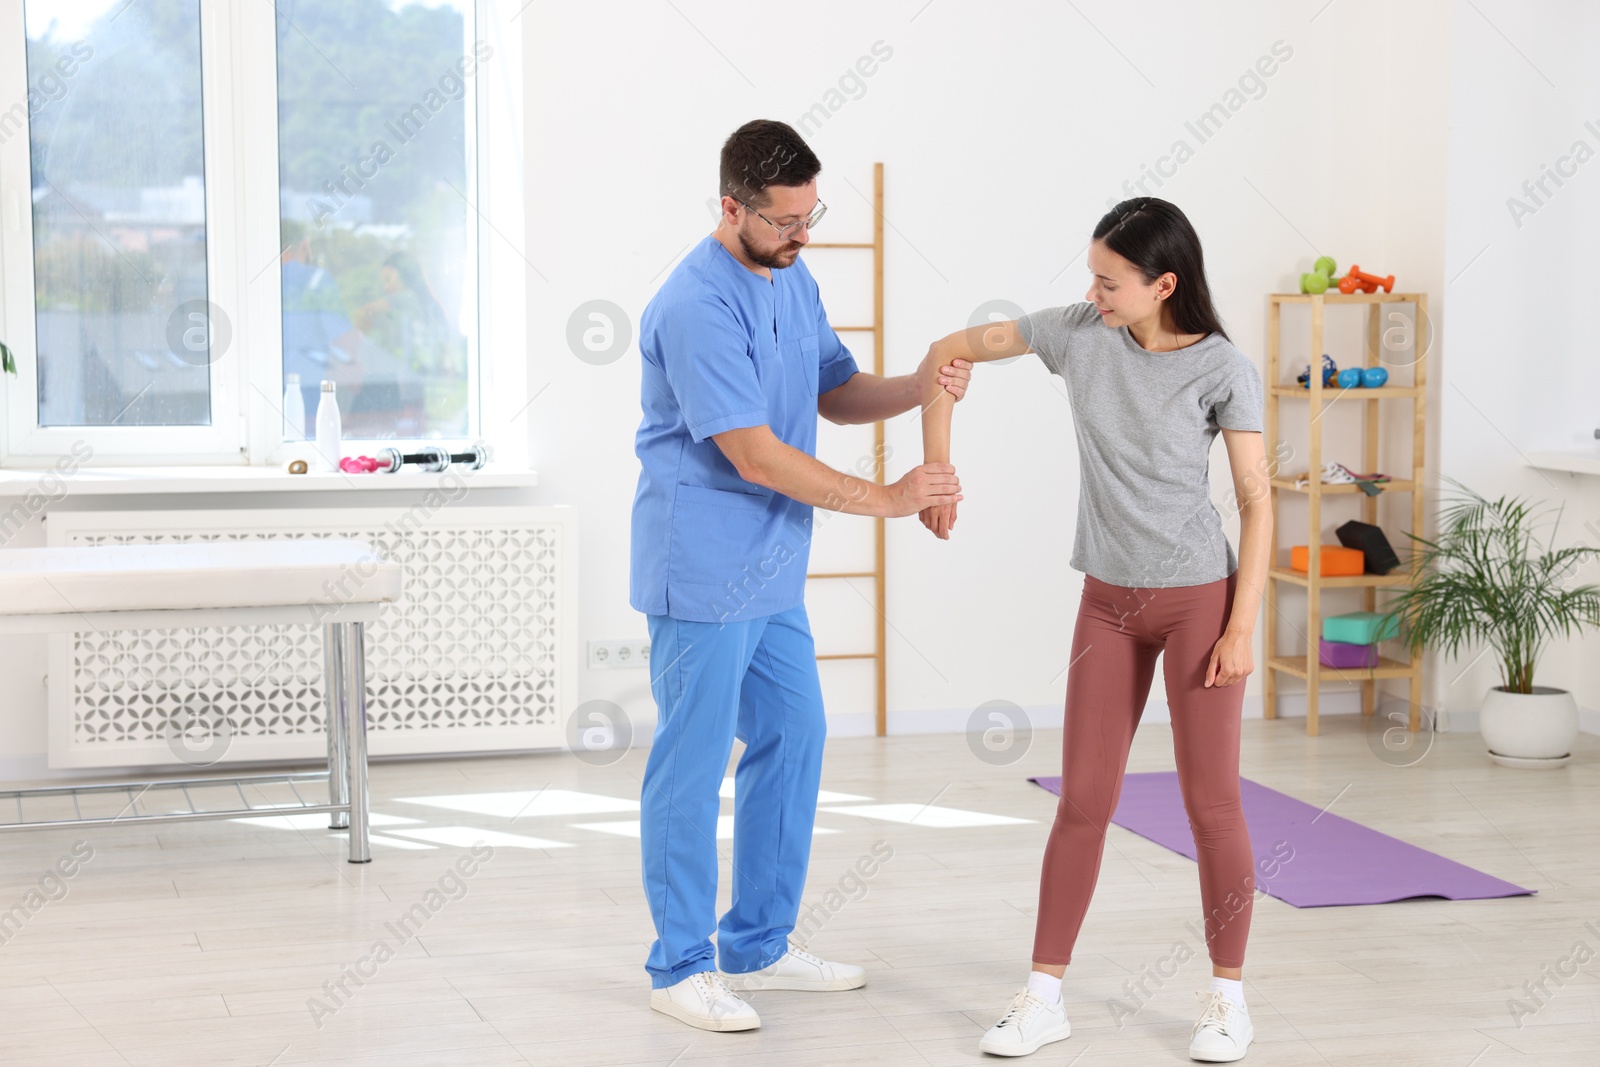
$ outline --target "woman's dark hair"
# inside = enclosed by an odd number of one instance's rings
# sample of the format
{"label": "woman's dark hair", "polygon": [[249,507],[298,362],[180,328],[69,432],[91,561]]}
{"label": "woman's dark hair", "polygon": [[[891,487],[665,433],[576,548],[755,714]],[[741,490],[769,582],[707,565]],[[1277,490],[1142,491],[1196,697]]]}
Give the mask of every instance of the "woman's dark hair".
{"label": "woman's dark hair", "polygon": [[1148,284],[1167,272],[1175,274],[1179,281],[1168,303],[1176,330],[1182,334],[1216,334],[1228,339],[1214,306],[1205,273],[1201,244],[1198,235],[1183,212],[1172,203],[1153,197],[1138,197],[1120,202],[1099,220],[1092,237],[1137,267]]}
{"label": "woman's dark hair", "polygon": [[756,207],[765,206],[769,201],[766,189],[771,185],[802,186],[814,179],[821,169],[820,161],[792,127],[784,123],[770,120],[754,120],[743,125],[730,135],[722,147],[720,161],[720,195],[729,196]]}

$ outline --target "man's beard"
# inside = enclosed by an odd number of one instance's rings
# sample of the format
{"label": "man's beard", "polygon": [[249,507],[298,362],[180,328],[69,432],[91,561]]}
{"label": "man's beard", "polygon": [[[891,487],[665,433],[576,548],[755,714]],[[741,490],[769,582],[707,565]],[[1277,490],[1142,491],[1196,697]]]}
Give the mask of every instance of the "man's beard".
{"label": "man's beard", "polygon": [[742,249],[748,258],[760,266],[769,269],[784,269],[792,265],[801,245],[790,242],[775,252],[763,252],[753,247],[741,231],[738,236]]}

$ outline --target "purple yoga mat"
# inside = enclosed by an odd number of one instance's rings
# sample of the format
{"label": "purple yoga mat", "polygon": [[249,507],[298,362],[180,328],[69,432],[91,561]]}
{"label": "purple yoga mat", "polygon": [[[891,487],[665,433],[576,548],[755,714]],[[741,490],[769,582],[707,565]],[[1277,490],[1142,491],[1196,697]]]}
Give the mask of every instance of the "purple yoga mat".
{"label": "purple yoga mat", "polygon": [[[1531,895],[1536,891],[1520,887],[1366,827],[1249,780],[1241,779],[1242,802],[1256,860],[1257,888],[1296,907],[1378,904],[1419,897],[1440,897],[1459,900]],[[1197,857],[1175,772],[1128,773],[1112,822],[1191,859]],[[1029,780],[1060,796],[1060,777],[1038,777]]]}

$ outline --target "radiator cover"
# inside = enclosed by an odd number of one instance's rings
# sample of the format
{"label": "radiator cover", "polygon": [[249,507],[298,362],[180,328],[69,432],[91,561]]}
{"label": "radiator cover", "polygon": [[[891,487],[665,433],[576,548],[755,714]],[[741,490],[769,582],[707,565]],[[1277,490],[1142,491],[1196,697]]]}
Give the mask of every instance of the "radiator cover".
{"label": "radiator cover", "polygon": [[[405,568],[402,600],[382,608],[380,621],[367,625],[365,648],[370,752],[376,756],[561,747],[576,680],[576,513],[571,507],[477,507],[445,505],[400,507],[52,512],[45,523],[49,545],[77,545],[338,537],[362,539]],[[150,631],[82,631],[49,637],[49,762],[51,767],[199,766],[255,760],[318,759],[326,756],[320,626],[260,626]]]}

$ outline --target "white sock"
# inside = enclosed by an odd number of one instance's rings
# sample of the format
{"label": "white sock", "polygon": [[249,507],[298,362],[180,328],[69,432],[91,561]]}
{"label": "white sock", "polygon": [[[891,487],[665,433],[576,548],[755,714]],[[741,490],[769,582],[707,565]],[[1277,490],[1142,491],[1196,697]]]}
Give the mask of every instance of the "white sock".
{"label": "white sock", "polygon": [[1247,1010],[1244,998],[1242,981],[1213,976],[1210,980],[1210,991],[1223,993],[1234,1005],[1241,1009]]}
{"label": "white sock", "polygon": [[1054,1005],[1060,1001],[1060,990],[1063,979],[1038,971],[1031,971],[1027,983],[1027,990],[1039,997],[1048,1004]]}

